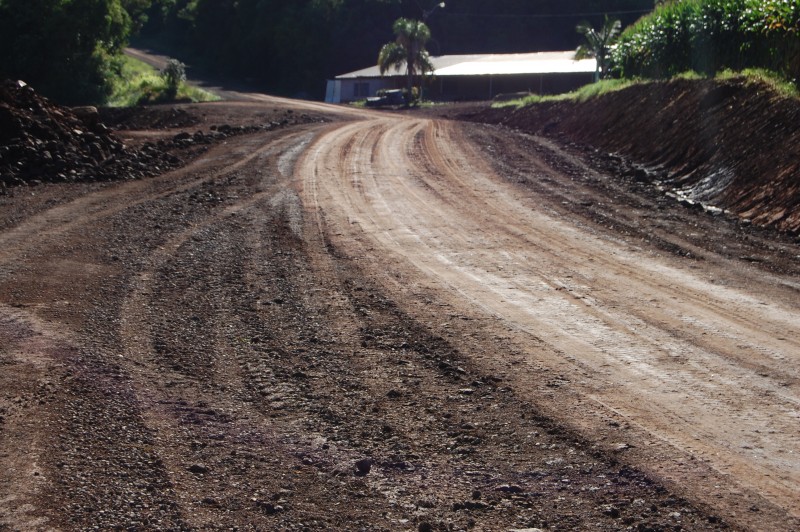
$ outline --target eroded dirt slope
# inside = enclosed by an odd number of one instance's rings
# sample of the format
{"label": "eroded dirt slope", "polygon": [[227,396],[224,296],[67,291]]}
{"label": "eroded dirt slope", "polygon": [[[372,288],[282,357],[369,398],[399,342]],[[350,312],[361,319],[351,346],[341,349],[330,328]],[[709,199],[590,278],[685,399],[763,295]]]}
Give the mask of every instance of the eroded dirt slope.
{"label": "eroded dirt slope", "polygon": [[644,182],[658,183],[687,199],[729,211],[743,220],[795,234],[800,230],[800,100],[779,96],[765,84],[734,79],[727,81],[678,80],[640,84],[581,103],[564,102],[539,104],[518,110],[486,110],[473,115],[470,119],[502,124],[531,133],[558,137],[602,150],[600,162],[609,172],[630,175]]}

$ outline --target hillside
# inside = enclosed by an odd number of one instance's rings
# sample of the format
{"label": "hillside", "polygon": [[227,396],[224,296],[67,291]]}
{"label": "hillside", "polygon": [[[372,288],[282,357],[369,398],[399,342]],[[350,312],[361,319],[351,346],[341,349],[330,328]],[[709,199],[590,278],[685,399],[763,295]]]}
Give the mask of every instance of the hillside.
{"label": "hillside", "polygon": [[596,149],[593,160],[612,175],[622,175],[653,184],[682,201],[718,213],[720,209],[740,218],[743,223],[769,227],[795,235],[800,231],[800,100],[779,96],[768,85],[739,79],[723,81],[678,80],[641,84],[582,102],[560,102],[542,103],[516,110],[491,109],[469,116],[471,120],[500,124],[532,134],[557,137],[563,140]]}

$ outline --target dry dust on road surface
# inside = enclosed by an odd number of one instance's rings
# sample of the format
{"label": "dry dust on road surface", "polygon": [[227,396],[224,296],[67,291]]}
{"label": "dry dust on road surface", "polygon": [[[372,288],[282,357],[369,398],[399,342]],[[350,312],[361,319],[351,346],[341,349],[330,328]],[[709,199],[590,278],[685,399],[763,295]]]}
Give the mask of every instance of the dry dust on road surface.
{"label": "dry dust on road surface", "polygon": [[117,132],[126,142],[141,144],[184,135],[180,126],[204,133],[188,137],[215,140],[174,151],[185,165],[147,180],[67,183],[14,188],[0,198],[0,530],[162,529],[167,530],[706,530],[798,528],[798,281],[793,244],[738,229],[627,189],[552,142],[503,130],[399,113],[380,113],[251,95],[241,101],[143,110],[139,117],[119,117],[138,130]]}
{"label": "dry dust on road surface", "polygon": [[[750,271],[725,261],[680,259],[587,225],[576,225],[531,189],[509,183],[488,164],[486,156],[465,135],[462,124],[421,119],[378,119],[346,125],[318,139],[305,155],[297,173],[304,181],[303,199],[325,233],[332,233],[334,243],[364,264],[410,307],[430,296],[448,305],[446,313],[433,308],[429,316],[462,337],[456,344],[480,337],[500,339],[486,364],[500,369],[513,381],[518,392],[533,398],[554,416],[596,436],[598,426],[625,427],[602,434],[602,446],[621,449],[658,478],[680,486],[746,524],[767,526],[772,515],[800,517],[800,379],[800,301],[797,283]],[[524,164],[532,175],[567,179],[532,155]],[[763,501],[752,505],[742,500],[754,496]]]}

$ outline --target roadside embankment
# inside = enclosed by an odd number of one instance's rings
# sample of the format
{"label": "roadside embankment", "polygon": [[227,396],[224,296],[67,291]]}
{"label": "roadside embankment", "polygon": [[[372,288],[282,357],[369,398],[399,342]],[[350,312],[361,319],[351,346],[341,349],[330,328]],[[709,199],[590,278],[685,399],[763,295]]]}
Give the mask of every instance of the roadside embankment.
{"label": "roadside embankment", "polygon": [[800,231],[800,100],[779,95],[766,84],[737,78],[723,81],[705,80],[678,80],[640,84],[581,102],[548,102],[517,109],[488,109],[472,116],[471,120],[499,124],[534,134],[556,137],[600,150],[602,164],[612,170],[663,186],[666,192],[689,204],[698,204],[712,210],[722,209],[746,222],[796,234]]}

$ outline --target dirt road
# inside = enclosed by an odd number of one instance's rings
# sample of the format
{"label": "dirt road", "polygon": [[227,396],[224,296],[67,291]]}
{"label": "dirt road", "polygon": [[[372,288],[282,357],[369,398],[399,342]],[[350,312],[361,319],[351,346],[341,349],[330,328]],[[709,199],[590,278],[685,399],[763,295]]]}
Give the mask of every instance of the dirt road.
{"label": "dirt road", "polygon": [[[543,387],[567,388],[574,402],[558,402],[547,409],[590,431],[603,420],[632,425],[632,433],[613,435],[607,445],[644,447],[642,455],[679,453],[654,467],[656,473],[667,480],[699,482],[706,496],[720,497],[719,479],[724,477],[758,493],[798,518],[800,468],[798,419],[797,362],[800,351],[800,318],[796,279],[775,278],[711,256],[700,263],[657,253],[644,242],[630,242],[564,218],[536,192],[510,184],[487,164],[486,159],[458,125],[447,122],[387,119],[341,127],[322,139],[308,152],[298,174],[305,181],[304,197],[351,256],[366,256],[401,294],[413,300],[432,289],[453,315],[469,317],[514,347],[499,347],[491,362],[509,373],[518,390],[529,391],[540,400]],[[563,178],[533,156],[524,162],[535,178]],[[572,183],[565,196],[586,203],[600,201],[585,187]],[[558,153],[558,148],[540,139],[544,147]],[[586,169],[587,179],[602,179]],[[464,335],[475,326],[460,327]],[[684,459],[703,464],[686,466]]]}
{"label": "dirt road", "polygon": [[[0,531],[89,528],[438,530],[583,529],[789,529],[798,527],[800,310],[796,244],[688,210],[596,172],[577,153],[548,141],[488,127],[410,115],[370,113],[254,96],[253,101],[185,107],[206,127],[270,119],[291,110],[334,120],[228,138],[177,170],[149,180],[116,184],[45,185],[0,198],[0,471]],[[138,142],[150,132],[129,133]]]}

